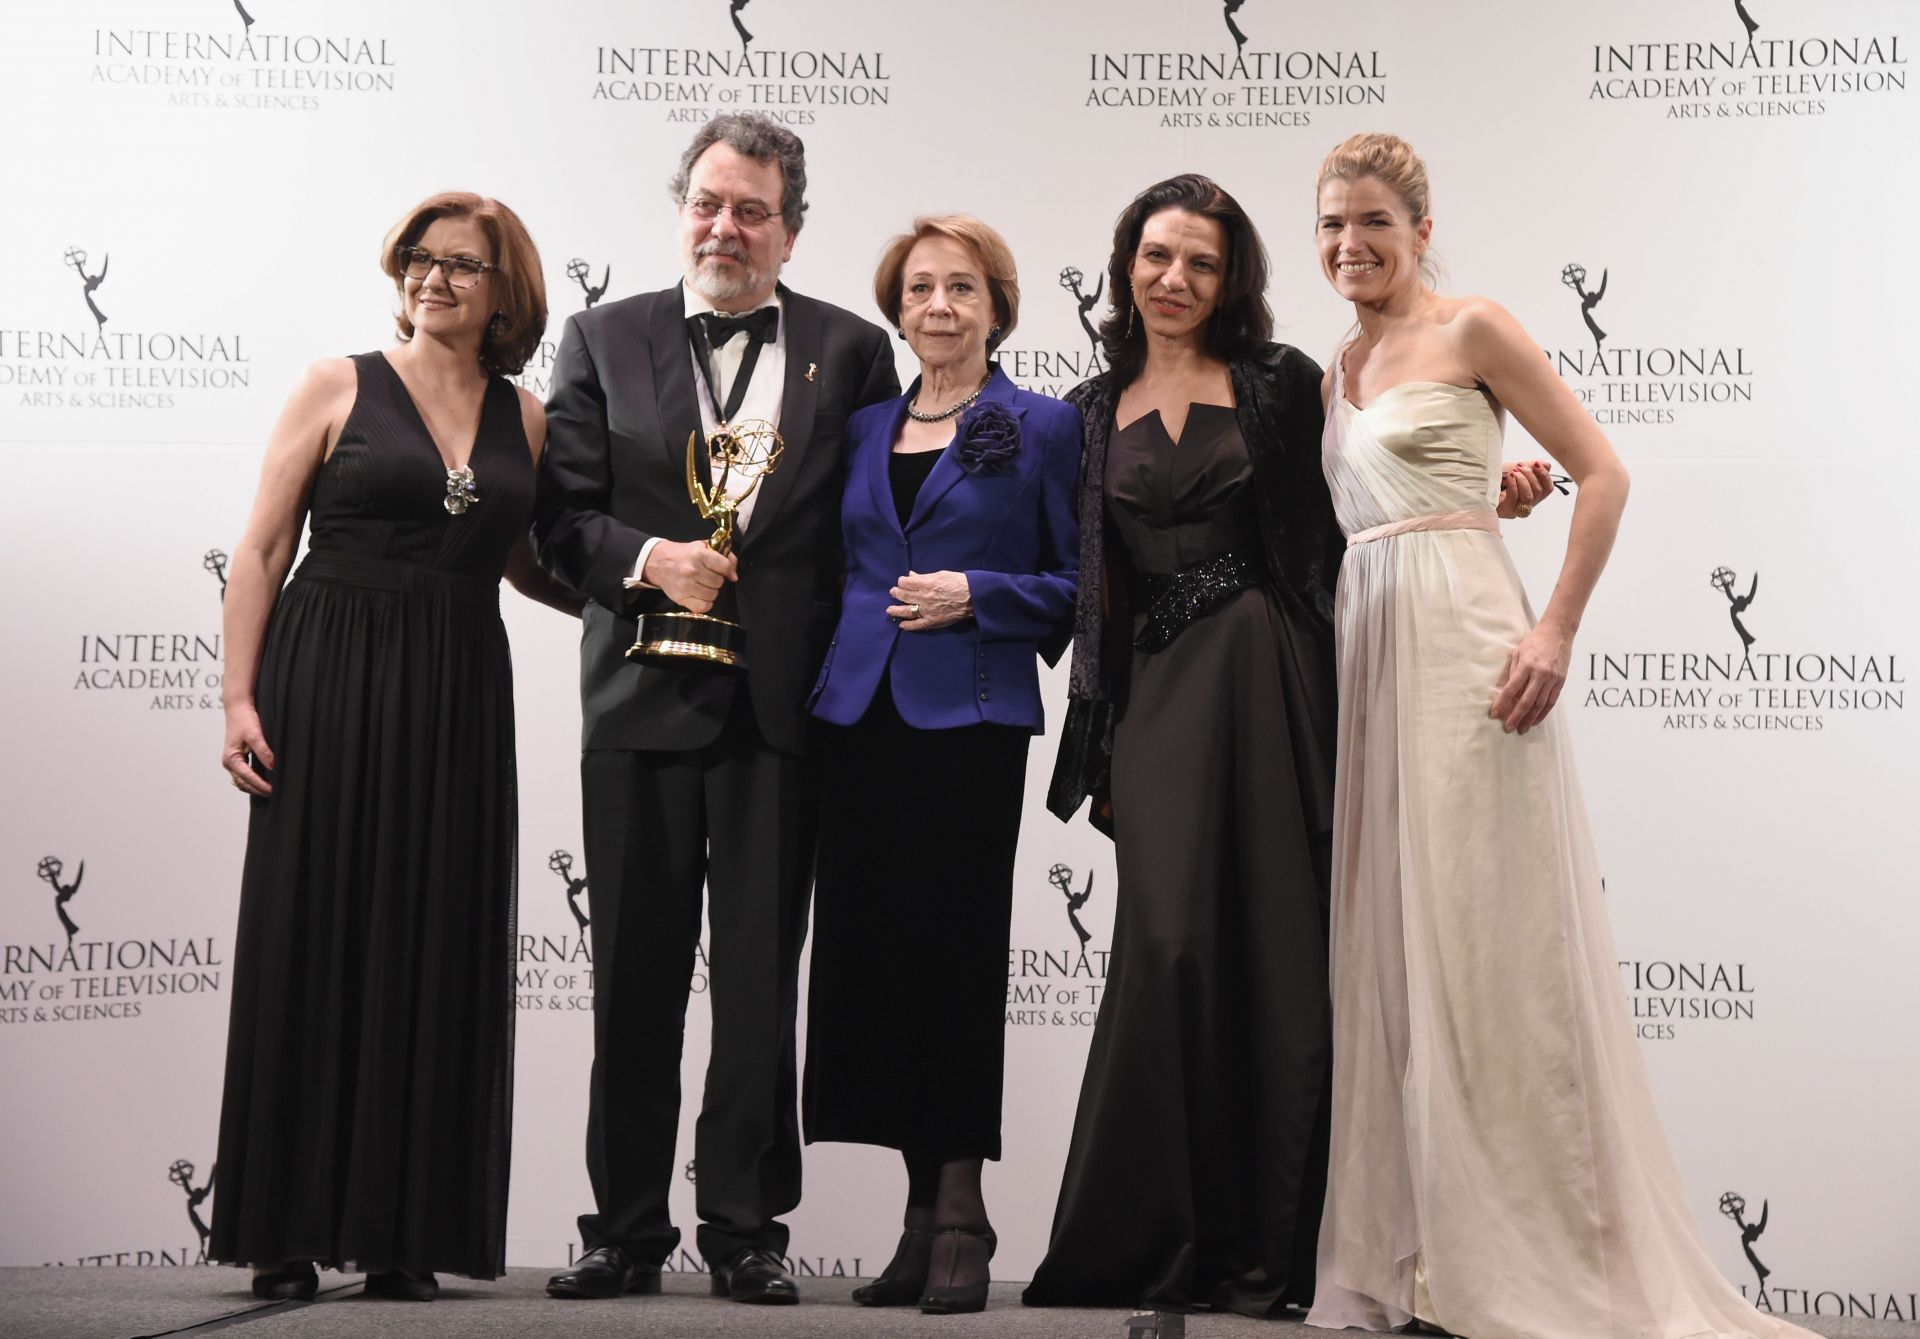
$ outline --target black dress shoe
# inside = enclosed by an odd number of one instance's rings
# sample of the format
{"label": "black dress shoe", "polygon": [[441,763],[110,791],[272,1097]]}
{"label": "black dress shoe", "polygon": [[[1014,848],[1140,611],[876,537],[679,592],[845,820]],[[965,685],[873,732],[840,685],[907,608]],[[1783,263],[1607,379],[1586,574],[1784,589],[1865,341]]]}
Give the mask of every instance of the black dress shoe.
{"label": "black dress shoe", "polygon": [[317,1270],[311,1262],[293,1262],[273,1270],[254,1274],[251,1280],[252,1295],[261,1300],[311,1300],[317,1292]]}
{"label": "black dress shoe", "polygon": [[800,1300],[797,1282],[785,1270],[779,1256],[772,1251],[760,1248],[745,1248],[725,1263],[717,1263],[712,1266],[712,1295],[746,1303],[777,1305],[797,1304]]}
{"label": "black dress shoe", "polygon": [[917,1304],[925,1292],[933,1236],[927,1231],[909,1228],[903,1231],[892,1259],[875,1281],[852,1290],[851,1297],[856,1304],[872,1307],[908,1306]]}
{"label": "black dress shoe", "polygon": [[546,1287],[547,1295],[556,1298],[592,1299],[611,1299],[627,1294],[658,1294],[662,1289],[659,1269],[636,1265],[630,1256],[619,1246],[603,1246],[589,1251],[570,1269],[551,1276]]}
{"label": "black dress shoe", "polygon": [[[985,1309],[990,1281],[986,1267],[997,1245],[997,1238],[990,1228],[978,1230],[957,1227],[941,1229],[936,1234],[936,1248],[930,1263],[928,1288],[920,1300],[922,1314],[954,1314],[979,1312]],[[954,1278],[962,1273],[978,1277],[976,1282],[954,1283]]]}
{"label": "black dress shoe", "polygon": [[391,1300],[425,1302],[434,1301],[438,1293],[437,1280],[431,1272],[414,1273],[399,1269],[370,1273],[365,1277],[364,1294]]}

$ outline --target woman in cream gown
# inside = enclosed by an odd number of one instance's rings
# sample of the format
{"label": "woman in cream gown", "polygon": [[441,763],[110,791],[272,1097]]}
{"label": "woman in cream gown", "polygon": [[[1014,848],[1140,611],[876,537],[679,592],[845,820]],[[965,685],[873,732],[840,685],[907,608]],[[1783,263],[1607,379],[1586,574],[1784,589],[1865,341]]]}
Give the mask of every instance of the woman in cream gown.
{"label": "woman in cream gown", "polygon": [[[1347,548],[1336,599],[1339,711],[1331,934],[1335,1047],[1332,1150],[1311,1325],[1379,1330],[1420,1324],[1476,1339],[1658,1339],[1805,1334],[1750,1307],[1707,1258],[1628,1020],[1593,847],[1561,720],[1548,715],[1565,679],[1574,631],[1610,548],[1627,492],[1626,475],[1603,436],[1510,316],[1484,299],[1439,297],[1421,279],[1418,262],[1430,232],[1424,167],[1401,140],[1359,135],[1337,147],[1322,170],[1318,205],[1321,264],[1338,292],[1354,301],[1360,329],[1328,369],[1323,463]],[[1537,626],[1494,519],[1504,404],[1580,483],[1565,567]]]}

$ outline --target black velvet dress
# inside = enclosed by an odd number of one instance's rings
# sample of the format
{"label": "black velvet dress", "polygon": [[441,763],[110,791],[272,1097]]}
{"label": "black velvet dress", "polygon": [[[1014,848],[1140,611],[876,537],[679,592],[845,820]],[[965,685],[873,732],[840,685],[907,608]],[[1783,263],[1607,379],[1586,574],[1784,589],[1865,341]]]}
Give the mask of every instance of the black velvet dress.
{"label": "black velvet dress", "polygon": [[534,494],[533,467],[513,386],[498,377],[489,384],[470,461],[477,497],[460,516],[446,511],[447,471],[402,381],[380,353],[355,356],[359,382],[354,409],[312,486],[309,554],[275,602],[255,683],[257,710],[276,759],[272,797],[252,800],[236,940],[231,1014],[209,1256],[228,1263],[306,1260],[373,1271],[401,1268],[492,1278],[504,1272],[512,1060],[516,810],[512,678],[497,592],[509,550],[526,532]]}
{"label": "black velvet dress", "polygon": [[[1259,1316],[1309,1299],[1325,1179],[1330,1043],[1325,909],[1326,849],[1314,735],[1335,710],[1320,654],[1325,640],[1269,582],[1230,594],[1157,651],[1132,650],[1125,707],[1114,728],[1110,786],[1119,889],[1108,988],[1097,1020],[1049,1249],[1024,1297],[1033,1305],[1216,1306]],[[1112,433],[1104,469],[1108,533],[1139,588],[1221,553],[1261,554],[1253,463],[1232,408],[1195,404],[1177,443],[1154,412]]]}

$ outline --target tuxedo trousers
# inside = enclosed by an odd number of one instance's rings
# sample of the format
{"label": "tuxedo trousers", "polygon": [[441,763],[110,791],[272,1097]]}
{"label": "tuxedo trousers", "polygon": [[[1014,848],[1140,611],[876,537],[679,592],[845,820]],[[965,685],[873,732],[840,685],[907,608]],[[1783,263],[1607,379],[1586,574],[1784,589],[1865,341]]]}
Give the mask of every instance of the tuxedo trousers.
{"label": "tuxedo trousers", "polygon": [[698,1252],[711,1265],[752,1246],[785,1254],[789,1229],[777,1219],[798,1205],[801,1187],[795,1040],[797,984],[814,855],[817,807],[810,760],[772,748],[759,735],[744,682],[720,737],[704,748],[686,751],[586,750],[582,757],[583,827],[595,984],[587,1163],[597,1210],[578,1220],[585,1247],[620,1246],[644,1266],[664,1261],[681,1241],[669,1213],[669,1190],[687,1165],[676,1157],[685,1017],[700,936],[703,888],[710,932],[706,973],[712,1045],[693,1147]]}

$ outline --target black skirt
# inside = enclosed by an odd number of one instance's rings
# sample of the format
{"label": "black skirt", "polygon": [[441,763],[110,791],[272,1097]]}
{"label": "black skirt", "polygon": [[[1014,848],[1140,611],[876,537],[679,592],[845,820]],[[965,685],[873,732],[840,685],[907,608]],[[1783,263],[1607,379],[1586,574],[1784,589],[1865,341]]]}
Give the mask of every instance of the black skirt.
{"label": "black skirt", "polygon": [[901,721],[884,681],[874,704],[856,726],[820,726],[822,808],[815,896],[803,1108],[807,1140],[872,1144],[939,1158],[999,1158],[1006,990],[1014,861],[1024,797],[1028,731],[989,723],[944,730],[918,730]]}

